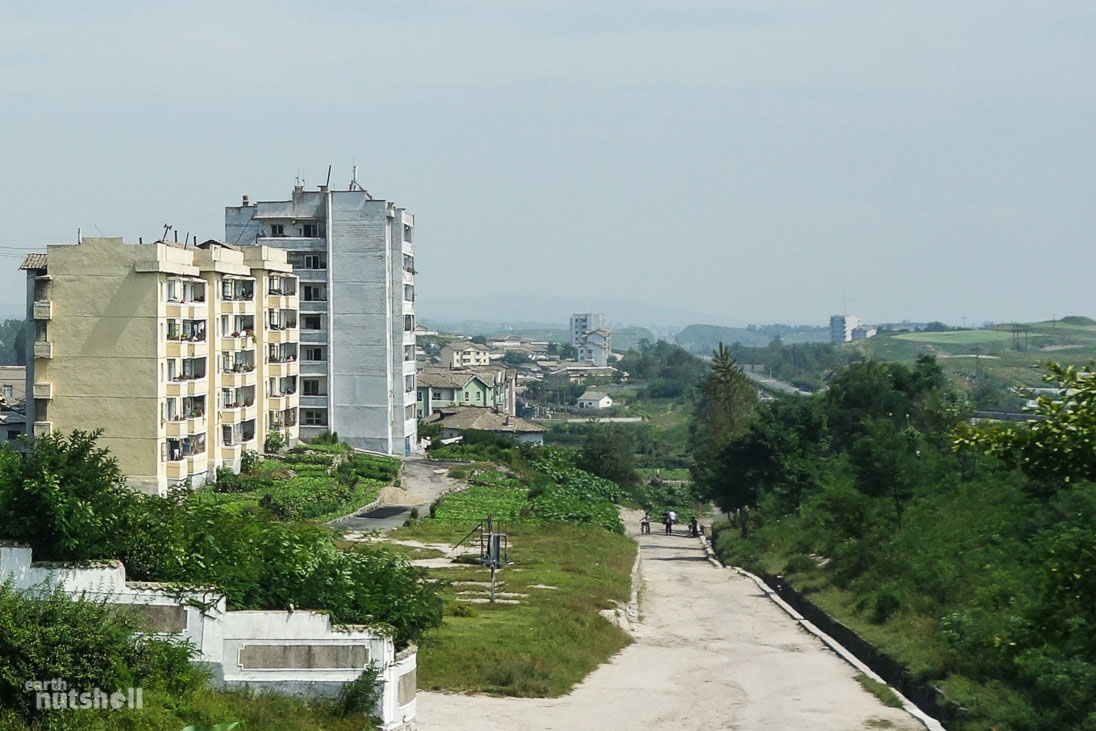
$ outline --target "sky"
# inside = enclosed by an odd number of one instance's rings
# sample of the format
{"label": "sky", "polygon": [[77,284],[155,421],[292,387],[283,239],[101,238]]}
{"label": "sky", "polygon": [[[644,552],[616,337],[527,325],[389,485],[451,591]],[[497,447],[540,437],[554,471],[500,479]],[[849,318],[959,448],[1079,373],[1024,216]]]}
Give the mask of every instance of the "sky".
{"label": "sky", "polygon": [[359,183],[416,213],[417,304],[422,318],[560,321],[574,311],[605,311],[614,323],[658,325],[775,323],[826,324],[831,313],[856,313],[868,322],[943,320],[952,324],[1038,320],[1071,314],[1096,315],[1096,5],[1090,2],[947,2],[719,0],[518,3],[505,1],[111,3],[46,1],[0,4],[0,314],[22,315],[21,252],[76,240],[76,233],[157,239],[166,223],[202,238],[223,238],[223,206],[288,197],[297,175],[311,188],[324,182],[331,164],[333,187],[346,187],[356,163]]}

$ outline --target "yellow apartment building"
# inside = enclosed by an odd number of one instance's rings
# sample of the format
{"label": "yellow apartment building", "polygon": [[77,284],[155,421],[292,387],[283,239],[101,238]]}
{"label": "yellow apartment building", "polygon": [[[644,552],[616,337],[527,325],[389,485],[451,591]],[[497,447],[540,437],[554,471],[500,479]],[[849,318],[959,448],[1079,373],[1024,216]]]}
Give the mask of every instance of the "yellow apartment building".
{"label": "yellow apartment building", "polygon": [[119,238],[83,238],[76,245],[49,245],[46,253],[28,254],[21,267],[27,274],[27,421],[36,436],[58,431],[102,429],[101,445],[111,450],[134,489],[163,494],[174,484],[204,484],[220,466],[238,471],[245,450],[259,450],[269,431],[281,431],[291,444],[297,441],[299,332],[297,281],[284,251],[266,246],[232,246],[214,241],[187,247],[176,243],[126,244]]}

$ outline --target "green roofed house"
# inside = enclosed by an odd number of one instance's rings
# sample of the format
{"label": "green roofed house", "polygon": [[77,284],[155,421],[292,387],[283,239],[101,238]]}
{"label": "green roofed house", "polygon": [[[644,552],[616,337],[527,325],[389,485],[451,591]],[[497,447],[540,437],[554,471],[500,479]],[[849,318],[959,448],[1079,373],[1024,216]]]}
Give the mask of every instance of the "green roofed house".
{"label": "green roofed house", "polygon": [[485,366],[474,369],[458,369],[426,367],[418,371],[416,381],[418,418],[425,419],[431,416],[436,409],[448,407],[476,407],[488,409],[496,409],[505,414],[513,415],[515,411],[515,371],[498,366]]}

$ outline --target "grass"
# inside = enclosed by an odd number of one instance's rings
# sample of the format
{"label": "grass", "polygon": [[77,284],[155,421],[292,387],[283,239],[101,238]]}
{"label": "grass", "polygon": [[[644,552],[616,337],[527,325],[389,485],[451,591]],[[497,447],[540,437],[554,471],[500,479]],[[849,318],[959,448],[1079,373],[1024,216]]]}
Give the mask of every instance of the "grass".
{"label": "grass", "polygon": [[[442,591],[448,601],[445,622],[419,645],[418,680],[420,689],[532,697],[552,697],[565,694],[594,669],[632,641],[629,636],[597,613],[629,599],[630,574],[637,547],[632,539],[597,528],[556,523],[548,525],[527,524],[508,526],[512,566],[500,570],[501,591],[528,594],[521,604],[473,604],[456,601],[458,591],[476,590],[468,585],[450,585]],[[424,519],[391,533],[393,539],[456,543],[473,527],[469,525],[448,525]],[[470,566],[430,570],[433,577],[467,581],[487,581],[490,575],[486,567]],[[538,589],[531,585],[553,586],[557,589]]]}
{"label": "grass", "polygon": [[892,708],[902,708],[903,704],[901,700],[890,687],[863,674],[858,674],[855,679],[865,690],[869,692],[877,698],[885,705]]}
{"label": "grass", "polygon": [[905,333],[894,336],[898,339],[913,342],[945,345],[952,344],[974,345],[979,344],[1007,342],[1011,340],[1012,336],[1011,332],[1000,330],[963,330],[961,331],[931,332]]}
{"label": "grass", "polygon": [[36,731],[59,728],[75,731],[108,731],[125,730],[156,731],[178,731],[189,724],[204,727],[240,720],[239,731],[361,731],[375,728],[364,716],[341,717],[332,701],[308,702],[291,697],[257,693],[247,690],[229,691],[201,688],[183,698],[164,691],[144,690],[143,708],[105,711],[78,711],[70,713],[49,725],[39,724],[28,725],[0,709],[0,731]]}

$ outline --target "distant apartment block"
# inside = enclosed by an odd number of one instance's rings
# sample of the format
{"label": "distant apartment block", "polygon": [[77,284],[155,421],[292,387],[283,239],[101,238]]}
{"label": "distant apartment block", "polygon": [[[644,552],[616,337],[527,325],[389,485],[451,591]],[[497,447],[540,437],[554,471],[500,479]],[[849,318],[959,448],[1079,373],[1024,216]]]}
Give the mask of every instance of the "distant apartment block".
{"label": "distant apartment block", "polygon": [[611,352],[611,333],[606,324],[606,316],[602,313],[581,313],[571,315],[570,331],[572,338],[572,346],[576,348],[576,360],[590,363],[603,367],[608,365],[609,356]]}
{"label": "distant apartment block", "polygon": [[836,344],[838,343],[849,342],[853,340],[853,331],[861,325],[861,319],[855,315],[833,315],[830,319],[831,343]]}
{"label": "distant apartment block", "polygon": [[450,343],[442,347],[440,354],[442,366],[450,368],[463,368],[490,365],[490,350],[485,346],[475,343],[468,342],[466,343]]}
{"label": "distant apartment block", "polygon": [[33,435],[102,428],[101,446],[110,449],[133,488],[162,495],[171,485],[205,483],[220,466],[238,471],[244,451],[260,449],[268,431],[281,431],[291,443],[297,441],[299,345],[297,279],[283,251],[263,246],[235,247],[212,241],[189,247],[171,243],[125,244],[121,238],[85,238],[77,245],[49,245],[46,253],[28,254],[20,268],[27,272],[27,325],[26,418]]}
{"label": "distant apartment block", "polygon": [[297,185],[288,201],[251,203],[246,195],[241,206],[225,208],[226,241],[233,243],[266,245],[285,250],[301,284],[301,438],[308,440],[329,429],[355,447],[392,454],[407,454],[417,448],[416,391],[414,215],[392,202],[375,199],[362,189],[335,191],[323,186],[314,192]]}

